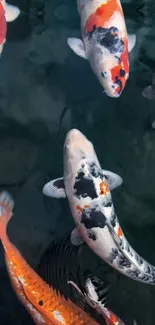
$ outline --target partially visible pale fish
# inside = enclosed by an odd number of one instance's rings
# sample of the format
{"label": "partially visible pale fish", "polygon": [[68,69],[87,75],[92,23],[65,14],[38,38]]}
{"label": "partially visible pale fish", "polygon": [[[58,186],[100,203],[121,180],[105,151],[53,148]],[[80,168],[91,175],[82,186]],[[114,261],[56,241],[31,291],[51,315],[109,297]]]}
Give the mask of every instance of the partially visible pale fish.
{"label": "partially visible pale fish", "polygon": [[[119,176],[113,174],[113,178],[107,171],[102,170],[92,143],[77,129],[73,129],[67,134],[64,145],[64,171],[63,178],[52,181],[46,184],[43,189],[43,194],[53,197],[67,197],[72,215],[74,219],[76,226],[71,235],[71,240],[74,245],[79,245],[86,242],[91,249],[106,262],[114,268],[125,275],[133,279],[144,283],[155,284],[155,267],[149,263],[136,253],[134,249],[130,245],[124,235],[120,225],[114,208],[110,190],[111,189],[122,183]],[[109,187],[109,178],[111,182]]]}
{"label": "partially visible pale fish", "polygon": [[153,74],[152,85],[150,85],[145,88],[144,89],[142,93],[142,95],[146,98],[150,100],[155,100],[155,73]]}

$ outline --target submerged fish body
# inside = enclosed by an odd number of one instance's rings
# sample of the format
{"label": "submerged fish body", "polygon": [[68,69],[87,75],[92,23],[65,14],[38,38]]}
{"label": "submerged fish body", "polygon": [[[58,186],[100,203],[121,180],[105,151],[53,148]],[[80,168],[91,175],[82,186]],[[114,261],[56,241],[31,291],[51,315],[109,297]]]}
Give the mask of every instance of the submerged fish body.
{"label": "submerged fish body", "polygon": [[[5,259],[8,272],[12,285],[19,299],[23,304],[37,325],[81,325],[79,324],[88,325],[93,325],[102,324],[95,321],[86,311],[86,310],[90,311],[91,309],[99,316],[103,316],[103,317],[108,325],[124,325],[124,323],[115,315],[105,307],[105,303],[107,288],[100,289],[103,284],[104,283],[96,278],[95,280],[96,288],[93,283],[94,277],[87,279],[86,288],[86,294],[82,293],[76,284],[71,282],[76,289],[76,293],[78,297],[76,305],[67,297],[60,293],[60,289],[55,290],[50,281],[44,281],[27,263],[14,245],[10,241],[7,235],[7,225],[12,215],[12,211],[14,203],[8,192],[2,192],[0,195],[0,236],[5,252]],[[51,268],[50,280],[53,272],[54,276],[54,281],[58,281],[59,286],[63,286],[63,281],[66,281],[66,285],[70,286],[70,281],[67,281],[65,269],[67,271],[69,276],[68,266],[63,263],[66,245],[64,246],[60,253],[64,255],[61,261],[60,259],[58,245],[56,245],[54,252],[54,256]],[[57,271],[54,275],[53,269]],[[48,280],[45,276],[44,280]],[[92,286],[93,288],[93,294],[92,291]]]}
{"label": "submerged fish body", "polygon": [[118,175],[102,170],[92,144],[79,130],[73,129],[67,134],[64,146],[64,175],[63,179],[57,179],[46,184],[43,189],[43,193],[48,196],[55,197],[67,197],[69,204],[76,226],[71,235],[71,240],[74,245],[79,245],[86,242],[93,251],[111,266],[123,274],[135,280],[146,283],[155,284],[155,267],[150,264],[137,254],[128,242],[124,235],[119,223],[113,204],[110,190],[118,186],[122,183]]}
{"label": "submerged fish body", "polygon": [[3,50],[3,47],[6,40],[7,26],[7,22],[10,22],[14,20],[19,16],[20,12],[19,8],[9,4],[7,4],[5,0],[0,0],[0,56]]}
{"label": "submerged fish body", "polygon": [[86,325],[97,325],[96,321],[94,320],[81,309],[70,301],[61,296],[42,280],[38,274],[29,266],[17,249],[10,241],[7,235],[7,226],[8,222],[12,215],[13,201],[9,194],[3,191],[0,195],[0,238],[2,242],[5,252],[5,258],[8,272],[11,282],[16,293],[19,299],[23,304],[37,325],[73,325],[77,325],[81,324]]}
{"label": "submerged fish body", "polygon": [[[104,281],[99,278],[92,275],[88,268],[83,268],[83,266],[79,264],[78,255],[79,257],[79,247],[71,245],[69,236],[66,237],[68,238],[64,237],[61,241],[53,243],[51,247],[49,247],[43,255],[38,269],[38,273],[44,280],[47,283],[56,290],[60,290],[60,294],[72,300],[76,304],[85,309],[97,322],[97,324],[101,325],[106,323],[108,325],[125,325],[107,306],[108,285]],[[77,299],[80,296],[87,300],[88,305],[82,305],[82,300]]]}
{"label": "submerged fish body", "polygon": [[150,85],[144,88],[144,91],[143,89],[142,95],[146,98],[150,100],[155,100],[155,73],[153,74],[152,85]]}
{"label": "submerged fish body", "polygon": [[92,69],[96,75],[106,94],[111,97],[119,97],[124,89],[127,80],[129,76],[129,66],[128,51],[131,51],[134,46],[136,41],[136,37],[134,34],[129,36],[127,33],[123,11],[119,0],[101,0],[97,1],[93,0],[78,0],[78,9],[81,20],[81,27],[82,41],[76,38],[68,38],[67,42],[71,49],[78,55],[89,60]]}

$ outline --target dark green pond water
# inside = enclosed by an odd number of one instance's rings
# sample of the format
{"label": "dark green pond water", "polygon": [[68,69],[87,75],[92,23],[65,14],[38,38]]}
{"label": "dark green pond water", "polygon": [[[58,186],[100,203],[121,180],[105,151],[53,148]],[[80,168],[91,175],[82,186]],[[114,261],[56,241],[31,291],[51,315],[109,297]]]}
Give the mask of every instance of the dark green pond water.
{"label": "dark green pond water", "polygon": [[[67,203],[43,197],[42,192],[42,187],[48,180],[61,176],[63,172],[63,144],[66,132],[75,127],[79,129],[93,142],[102,167],[117,173],[123,177],[124,185],[112,192],[113,199],[120,223],[128,240],[137,252],[150,262],[155,265],[155,133],[151,123],[155,120],[155,101],[150,101],[142,96],[143,89],[151,83],[155,65],[155,7],[154,0],[122,1],[127,27],[129,33],[136,33],[137,43],[130,55],[130,77],[123,93],[119,99],[113,99],[106,96],[86,61],[76,56],[68,47],[66,40],[69,36],[80,37],[80,23],[75,1],[53,0],[11,0],[13,4],[18,5],[23,12],[19,18],[8,26],[7,40],[0,63],[0,190],[8,190],[13,196],[15,200],[15,213],[8,227],[8,232],[11,239],[23,254],[28,263],[36,268],[43,253],[53,239],[60,238],[73,229],[74,225]],[[86,262],[95,274],[108,279],[111,283],[108,299],[109,307],[128,325],[132,325],[134,317],[139,325],[155,325],[155,287],[138,283],[120,275],[85,248],[81,260]],[[1,245],[0,250],[0,325],[30,325],[34,323],[18,301],[11,287],[4,265],[3,250]]]}

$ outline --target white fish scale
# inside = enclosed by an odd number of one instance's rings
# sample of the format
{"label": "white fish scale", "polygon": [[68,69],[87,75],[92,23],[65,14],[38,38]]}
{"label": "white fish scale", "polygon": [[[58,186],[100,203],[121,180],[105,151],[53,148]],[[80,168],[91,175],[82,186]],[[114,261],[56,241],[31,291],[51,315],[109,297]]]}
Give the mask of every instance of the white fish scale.
{"label": "white fish scale", "polygon": [[53,315],[56,321],[58,321],[60,324],[65,325],[66,325],[66,323],[64,319],[60,313],[60,312],[56,310],[52,312]]}

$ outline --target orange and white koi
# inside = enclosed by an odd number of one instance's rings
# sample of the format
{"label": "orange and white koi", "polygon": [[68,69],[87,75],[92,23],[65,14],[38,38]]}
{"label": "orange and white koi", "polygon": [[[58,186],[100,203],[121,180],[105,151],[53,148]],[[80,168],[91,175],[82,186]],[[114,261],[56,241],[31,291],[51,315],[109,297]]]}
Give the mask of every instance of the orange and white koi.
{"label": "orange and white koi", "polygon": [[32,317],[34,321],[37,325],[59,325],[57,324],[66,325],[70,324],[98,325],[95,321],[81,309],[68,300],[68,301],[63,297],[58,294],[47,284],[42,280],[38,274],[34,272],[24,259],[20,253],[14,245],[10,241],[6,233],[7,229],[7,225],[12,215],[13,201],[9,194],[3,191],[0,196],[0,238],[2,242],[5,252],[5,259],[8,272],[11,282],[16,293],[19,299],[23,304]]}
{"label": "orange and white koi", "polygon": [[7,4],[5,0],[0,0],[0,56],[3,50],[3,47],[6,40],[7,26],[7,22],[10,22],[14,20],[19,16],[20,12],[19,8],[15,6],[8,4]]}
{"label": "orange and white koi", "polygon": [[128,242],[124,235],[115,211],[110,190],[118,186],[122,183],[122,179],[117,175],[102,169],[92,144],[78,129],[73,129],[67,133],[64,145],[64,172],[63,177],[47,183],[43,189],[43,193],[48,196],[55,197],[67,197],[72,215],[74,219],[76,226],[71,235],[71,240],[74,245],[79,245],[84,242],[99,256],[106,262],[118,271],[131,278],[138,281],[155,285],[155,267],[138,255]]}
{"label": "orange and white koi", "polygon": [[127,80],[129,76],[129,63],[128,54],[134,47],[136,40],[136,34],[128,35],[127,32],[124,16],[120,0],[78,0],[77,5],[81,20],[81,30],[82,40],[75,38],[68,38],[67,41],[69,46],[75,53],[83,58],[88,59],[92,69],[96,75],[106,94],[111,97],[119,97],[124,89]]}
{"label": "orange and white koi", "polygon": [[[37,325],[81,325],[79,324],[88,325],[97,325],[98,323],[88,314],[82,309],[75,305],[71,300],[67,300],[61,295],[54,290],[29,266],[15,246],[10,241],[7,234],[7,226],[9,221],[12,216],[12,211],[14,203],[8,192],[2,192],[0,195],[0,236],[5,252],[5,259],[8,272],[12,285],[20,301],[25,307]],[[87,304],[87,300],[91,306],[91,302],[88,297],[83,297],[83,304]],[[116,323],[106,323],[111,325],[118,324]],[[117,323],[122,325],[124,323]]]}

